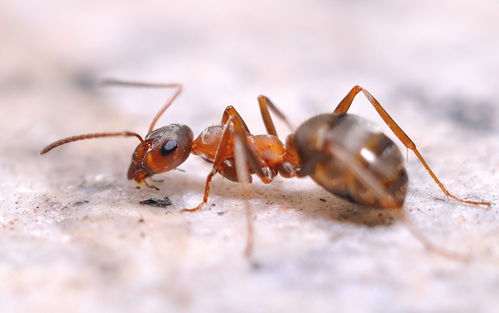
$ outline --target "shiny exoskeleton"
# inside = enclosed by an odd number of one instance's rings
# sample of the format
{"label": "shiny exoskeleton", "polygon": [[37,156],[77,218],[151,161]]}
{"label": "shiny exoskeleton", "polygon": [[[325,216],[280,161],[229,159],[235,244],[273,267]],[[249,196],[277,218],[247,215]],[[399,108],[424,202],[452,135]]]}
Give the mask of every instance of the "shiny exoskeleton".
{"label": "shiny exoskeleton", "polygon": [[[270,183],[277,174],[287,178],[309,176],[322,187],[336,195],[356,203],[371,207],[400,208],[404,202],[408,180],[402,155],[395,143],[366,120],[354,115],[346,114],[324,114],[313,117],[302,124],[295,133],[289,136],[286,144],[282,143],[275,134],[251,135],[248,130],[239,130],[245,140],[249,174],[255,174],[265,183]],[[203,131],[192,145],[192,153],[199,155],[214,165],[215,172],[233,181],[238,181],[234,158],[233,142],[236,131],[230,131],[227,126],[228,137],[222,142],[224,130],[224,120],[222,124],[210,127]],[[224,156],[217,162],[216,154],[220,145],[227,146]],[[200,208],[207,200],[212,174],[207,180],[204,200],[196,209]],[[270,103],[268,98],[261,96],[259,101]],[[235,111],[231,106],[225,110]]]}
{"label": "shiny exoskeleton", "polygon": [[302,161],[300,175],[308,175],[317,183],[330,192],[353,202],[372,207],[393,208],[398,208],[402,206],[407,190],[408,178],[401,152],[394,142],[361,117],[349,114],[323,114],[311,118],[302,124],[297,130],[295,136],[295,142],[299,156]]}
{"label": "shiny exoskeleton", "polygon": [[[295,132],[287,136],[285,144],[279,140],[269,109],[293,129],[283,113],[265,96],[258,96],[260,109],[267,133],[263,135],[252,135],[244,121],[232,106],[226,107],[219,125],[208,127],[194,140],[192,131],[187,125],[173,124],[154,130],[154,126],[160,117],[181,92],[182,88],[180,84],[153,84],[117,81],[113,80],[105,83],[111,85],[153,88],[175,88],[175,92],[154,117],[145,139],[133,132],[100,133],[75,136],[59,140],[45,147],[41,152],[41,155],[61,145],[78,140],[103,137],[130,136],[137,137],[140,142],[133,154],[128,173],[128,178],[147,185],[147,178],[176,168],[186,160],[190,153],[198,155],[213,165],[206,181],[203,199],[198,206],[187,211],[197,211],[207,202],[212,179],[217,173],[233,181],[243,181],[241,174],[250,180],[250,175],[255,174],[265,183],[270,183],[277,174],[287,178],[309,176],[318,184],[333,194],[362,205],[390,209],[402,208],[407,190],[408,179],[401,152],[393,141],[362,118],[347,113],[355,96],[360,92],[366,96],[384,121],[407,148],[413,151],[431,176],[446,195],[464,203],[479,205],[490,205],[490,202],[478,202],[461,199],[448,192],[427,164],[412,141],[395,122],[372,95],[360,86],[354,86],[332,113],[315,116],[302,123]],[[237,166],[238,158],[244,159],[247,166]],[[241,144],[241,150],[236,150],[236,143]]]}

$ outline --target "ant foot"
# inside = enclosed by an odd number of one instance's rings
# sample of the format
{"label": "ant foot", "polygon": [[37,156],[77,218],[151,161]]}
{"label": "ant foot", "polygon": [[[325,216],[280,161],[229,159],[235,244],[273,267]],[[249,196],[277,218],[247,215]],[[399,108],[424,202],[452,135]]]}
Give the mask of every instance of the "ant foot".
{"label": "ant foot", "polygon": [[204,202],[200,203],[197,207],[190,209],[184,209],[180,212],[192,212],[190,213],[197,211],[201,209],[205,203]]}
{"label": "ant foot", "polygon": [[448,196],[460,202],[473,205],[479,205],[488,206],[488,207],[492,206],[492,204],[491,202],[481,201],[475,201],[465,200],[451,194],[448,194]]}
{"label": "ant foot", "polygon": [[157,187],[153,185],[148,184],[146,180],[144,180],[144,185],[145,183],[146,187],[153,189],[155,189],[157,191],[161,190]]}

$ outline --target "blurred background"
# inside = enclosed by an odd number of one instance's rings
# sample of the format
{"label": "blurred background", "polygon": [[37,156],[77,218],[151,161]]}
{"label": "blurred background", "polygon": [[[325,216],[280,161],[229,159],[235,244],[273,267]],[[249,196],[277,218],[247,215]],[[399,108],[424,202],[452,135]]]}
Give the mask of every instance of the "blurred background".
{"label": "blurred background", "polygon": [[[78,1],[0,1],[0,151],[0,312],[154,312],[177,311],[200,312],[322,312],[326,310],[360,312],[493,312],[499,304],[499,234],[497,205],[487,209],[465,206],[446,199],[413,156],[409,158],[410,189],[406,204],[406,214],[432,242],[475,257],[473,262],[464,264],[429,253],[385,211],[363,209],[330,195],[308,179],[278,180],[269,185],[254,183],[251,204],[255,211],[256,239],[255,262],[242,258],[245,237],[242,193],[237,185],[216,178],[208,209],[192,215],[180,214],[180,209],[197,205],[210,167],[193,156],[177,171],[161,175],[160,192],[137,187],[124,177],[135,143],[133,139],[105,139],[71,144],[42,157],[37,154],[48,142],[71,135],[93,132],[128,130],[144,134],[152,117],[168,95],[168,91],[100,88],[97,83],[105,77],[151,82],[181,82],[186,90],[157,124],[182,123],[190,126],[195,134],[218,122],[226,105],[235,105],[254,134],[264,132],[256,101],[258,94],[268,95],[297,125],[312,115],[331,111],[353,85],[360,84],[372,93],[416,143],[437,174],[451,191],[468,199],[498,201],[499,105],[496,93],[499,82],[499,2],[492,0],[468,1],[445,0],[408,2],[392,1],[281,1]],[[350,111],[368,118],[389,133],[367,101],[359,97]],[[166,209],[138,205],[143,199],[168,196],[174,204]],[[282,139],[288,130],[279,124]]]}

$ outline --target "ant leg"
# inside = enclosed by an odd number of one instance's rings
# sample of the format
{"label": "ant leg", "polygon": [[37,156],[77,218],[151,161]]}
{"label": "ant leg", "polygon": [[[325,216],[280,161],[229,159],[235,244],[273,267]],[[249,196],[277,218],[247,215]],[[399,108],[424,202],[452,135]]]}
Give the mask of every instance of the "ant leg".
{"label": "ant leg", "polygon": [[211,190],[211,182],[213,178],[213,176],[217,173],[217,169],[214,167],[210,172],[208,175],[206,180],[204,193],[202,202],[197,206],[195,208],[187,209],[183,209],[182,212],[194,212],[199,210],[207,203],[210,190]]}
{"label": "ant leg", "polygon": [[178,83],[149,83],[129,81],[110,79],[104,79],[101,84],[104,86],[119,86],[123,87],[146,88],[174,88],[175,90],[174,94],[170,97],[167,100],[154,117],[149,127],[147,134],[151,133],[154,127],[159,119],[169,106],[173,103],[175,99],[179,96],[183,89],[182,85]]}
{"label": "ant leg", "polygon": [[[229,145],[233,143],[233,136],[235,132],[242,134],[244,134],[245,139],[249,135],[246,125],[243,120],[237,112],[232,106],[228,106],[224,112],[224,118],[226,118],[222,132],[221,138],[218,144],[213,163],[212,169],[208,175],[206,181],[204,194],[202,202],[196,207],[192,209],[185,209],[182,211],[193,212],[199,210],[207,203],[209,192],[211,188],[211,182],[215,174],[223,170],[223,163],[227,158]],[[265,163],[258,155],[252,146],[248,146],[246,139],[243,144],[248,152],[247,157],[247,161],[250,169],[256,174],[266,183],[270,182],[272,179],[272,171],[266,167]]]}
{"label": "ant leg", "polygon": [[[265,96],[259,96],[258,99],[262,116],[266,127],[269,134],[277,137],[277,133],[268,109],[269,108],[281,119],[284,121],[291,130],[294,128],[281,111]],[[288,177],[296,176],[293,167],[298,167],[300,162],[299,161],[294,143],[293,134],[289,134],[286,140],[287,158],[290,163],[286,165],[281,169],[279,171],[283,176]],[[272,176],[265,163],[261,159],[253,146],[248,146],[248,149],[252,150],[252,157],[249,158],[251,169],[261,178],[263,182],[267,183],[272,180]],[[247,136],[251,135],[249,130],[246,124],[234,107],[228,106],[223,113],[222,124],[225,124],[229,117],[234,117],[233,123],[237,127],[245,131]]]}
{"label": "ant leg", "polygon": [[277,137],[278,137],[272,118],[270,114],[269,109],[280,119],[286,124],[289,129],[293,132],[295,128],[289,121],[286,117],[268,97],[261,95],[258,97],[258,101],[262,118],[268,133]]}
{"label": "ant leg", "polygon": [[[263,120],[268,133],[277,137],[277,133],[271,116],[270,115],[269,109],[281,119],[285,122],[288,127],[292,130],[294,129],[293,125],[289,122],[285,115],[272,103],[270,99],[265,96],[259,96],[258,99],[259,104],[262,117]],[[223,125],[227,121],[230,116],[235,116],[234,123],[240,123],[249,134],[250,132],[247,126],[242,118],[233,106],[228,106],[225,110],[221,122]]]}
{"label": "ant leg", "polygon": [[149,178],[150,181],[156,183],[163,183],[164,181],[164,179],[157,179]]}
{"label": "ant leg", "polygon": [[424,236],[416,226],[403,214],[402,210],[399,209],[394,212],[398,219],[406,226],[408,231],[412,234],[414,238],[422,244],[424,248],[431,252],[435,253],[442,256],[453,260],[462,262],[467,263],[471,261],[471,257],[467,255],[459,254],[453,251],[441,247],[434,244]]}
{"label": "ant leg", "polygon": [[[153,185],[150,185],[145,178],[144,181],[143,181],[146,187],[153,189],[157,191],[159,191],[161,190],[157,187]],[[150,179],[153,183],[155,181],[151,179]]]}
{"label": "ant leg", "polygon": [[288,135],[285,142],[286,152],[285,156],[287,161],[280,165],[279,172],[281,176],[289,178],[297,175],[296,168],[301,166],[294,140],[294,134],[295,128],[292,124],[286,117],[268,97],[261,95],[258,98],[261,115],[268,134],[278,137],[269,109],[280,119],[285,123],[292,133]]}
{"label": "ant leg", "polygon": [[238,126],[242,128],[243,128],[245,132],[249,135],[250,133],[249,129],[243,119],[237,111],[233,106],[227,106],[224,111],[222,116],[221,123],[223,125],[225,125],[230,118],[233,118],[233,123],[240,125]]}
{"label": "ant leg", "polygon": [[[232,111],[233,109],[236,114],[229,116],[232,120],[230,126],[230,131],[234,139],[234,157],[235,161],[237,178],[243,191],[245,198],[245,206],[247,233],[246,242],[246,246],[244,250],[245,257],[250,258],[253,252],[254,240],[253,210],[249,202],[251,191],[250,185],[251,179],[250,173],[253,172],[258,175],[263,182],[268,183],[272,180],[273,176],[271,171],[259,156],[254,146],[249,144],[247,139],[248,137],[247,128],[244,122],[240,116],[232,107],[227,108]],[[224,113],[231,114],[226,109]]]}
{"label": "ant leg", "polygon": [[365,96],[370,102],[384,121],[392,131],[407,148],[412,150],[429,174],[444,193],[447,196],[464,203],[475,205],[485,205],[490,206],[491,202],[479,201],[471,201],[462,199],[450,193],[444,186],[433,172],[423,157],[417,149],[415,144],[401,128],[397,124],[385,110],[381,105],[367,90],[362,87],[357,85],[352,88],[351,90],[339,104],[334,111],[334,114],[346,114],[351,105],[353,100],[358,93],[362,91]]}
{"label": "ant leg", "polygon": [[251,153],[248,149],[245,133],[241,131],[235,131],[234,154],[237,177],[244,194],[245,198],[246,228],[247,232],[246,241],[246,246],[244,250],[244,256],[249,257],[252,255],[254,243],[253,210],[249,203],[251,189],[249,185],[251,177],[249,173],[247,155]]}
{"label": "ant leg", "polygon": [[273,102],[271,102],[266,96],[260,96],[258,97],[258,101],[260,109],[261,115],[263,121],[268,134],[278,137],[278,135],[274,124],[268,108],[268,104]]}
{"label": "ant leg", "polygon": [[211,182],[214,176],[223,166],[223,162],[226,158],[228,149],[228,144],[230,136],[230,128],[229,126],[234,117],[230,117],[224,125],[222,135],[220,140],[218,144],[212,169],[208,175],[206,180],[204,193],[202,202],[196,207],[191,209],[185,209],[181,211],[186,212],[192,212],[200,210],[203,206],[207,203],[209,194],[211,187]]}
{"label": "ant leg", "polygon": [[243,191],[245,198],[245,206],[247,233],[246,242],[246,246],[244,250],[245,257],[250,258],[253,252],[254,240],[253,211],[249,201],[251,190],[250,185],[251,179],[250,172],[254,172],[265,182],[270,182],[272,179],[272,174],[270,170],[266,171],[267,167],[260,165],[264,163],[258,155],[253,146],[248,144],[247,138],[248,134],[245,132],[244,123],[240,117],[241,116],[231,116],[234,118],[230,125],[230,131],[234,139],[234,156],[237,178]]}
{"label": "ant leg", "polygon": [[[273,178],[271,170],[267,166],[263,160],[258,154],[254,146],[249,146],[245,139],[244,144],[247,151],[247,157],[250,168],[264,183],[269,183]],[[222,119],[222,124],[224,125],[232,118],[233,130],[230,130],[231,134],[239,133],[244,134],[246,138],[251,135],[246,124],[242,118],[233,106],[228,106],[224,111]]]}

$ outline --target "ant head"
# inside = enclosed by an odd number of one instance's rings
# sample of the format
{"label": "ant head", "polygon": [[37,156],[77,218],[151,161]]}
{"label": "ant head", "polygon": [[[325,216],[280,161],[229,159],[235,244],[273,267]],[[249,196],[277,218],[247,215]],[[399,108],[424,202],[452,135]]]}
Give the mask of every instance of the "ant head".
{"label": "ant head", "polygon": [[172,124],[152,131],[148,134],[144,141],[139,144],[132,155],[132,160],[128,172],[128,179],[133,179],[138,183],[143,182],[144,179],[153,175],[175,169],[187,159],[190,153],[193,139],[193,134],[191,130],[188,126],[176,124]]}

